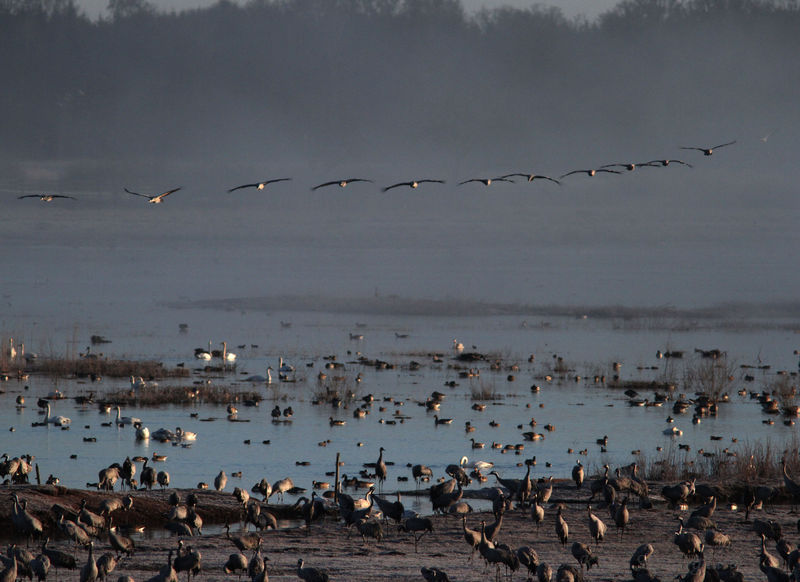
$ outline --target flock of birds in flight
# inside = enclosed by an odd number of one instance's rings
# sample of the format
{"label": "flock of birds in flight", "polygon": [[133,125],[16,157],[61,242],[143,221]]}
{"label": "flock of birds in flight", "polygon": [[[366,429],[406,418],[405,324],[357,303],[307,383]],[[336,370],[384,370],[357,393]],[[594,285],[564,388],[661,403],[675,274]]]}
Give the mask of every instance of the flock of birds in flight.
{"label": "flock of birds in flight", "polygon": [[[639,167],[665,167],[671,164],[677,164],[692,167],[692,165],[682,160],[665,158],[639,163],[616,163],[608,164],[592,169],[582,169],[570,171],[556,178],[533,173],[512,173],[496,177],[485,178],[485,177],[467,179],[458,183],[459,186],[475,182],[488,186],[496,182],[504,182],[515,183],[512,179],[517,177],[524,178],[528,183],[540,179],[547,180],[559,185],[564,178],[577,174],[585,174],[589,177],[593,177],[600,173],[620,174],[624,171],[632,171]],[[405,187],[415,189],[424,183],[435,183],[444,184],[446,180],[438,179],[419,179],[400,182],[381,188],[384,193],[396,188]],[[229,189],[228,193],[244,189],[254,188],[260,191],[272,184],[291,180],[293,178],[275,178],[253,183],[243,184]],[[331,186],[345,187],[352,183],[361,182],[373,183],[373,180],[362,178],[348,178],[329,181],[313,186],[312,191]],[[159,204],[168,196],[183,189],[178,187],[156,195],[143,194],[124,188],[126,193],[140,197],[147,198],[149,203]],[[696,150],[707,156],[711,156],[715,150],[735,144],[736,140],[710,147],[680,146],[684,150]],[[76,200],[74,196],[51,194],[30,194],[17,197],[21,199],[26,198],[36,198],[47,203],[59,198]]]}

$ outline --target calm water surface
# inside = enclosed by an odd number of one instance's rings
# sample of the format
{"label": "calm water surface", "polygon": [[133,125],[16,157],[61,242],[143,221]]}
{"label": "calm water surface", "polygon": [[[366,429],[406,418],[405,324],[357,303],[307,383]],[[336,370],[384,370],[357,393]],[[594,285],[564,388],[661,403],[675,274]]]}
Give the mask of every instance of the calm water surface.
{"label": "calm water surface", "polygon": [[[271,482],[286,476],[310,491],[313,480],[330,481],[337,451],[342,455],[344,473],[352,475],[377,458],[381,445],[390,464],[387,490],[413,488],[413,483],[397,483],[397,477],[410,477],[409,463],[430,465],[437,477],[462,457],[491,461],[503,477],[522,477],[524,460],[536,456],[535,476],[566,477],[578,457],[590,468],[631,463],[636,448],[650,460],[682,443],[692,447],[687,459],[698,459],[697,450],[719,451],[768,440],[779,446],[796,437],[797,426],[763,424],[767,417],[750,397],[737,395],[738,389],[760,390],[781,381],[778,370],[796,371],[796,334],[779,329],[666,331],[658,324],[553,318],[526,321],[513,317],[439,318],[365,318],[319,313],[247,313],[157,308],[123,331],[102,330],[113,342],[95,348],[106,357],[152,359],[199,368],[192,349],[225,340],[238,357],[236,368],[223,376],[194,371],[190,380],[160,379],[161,385],[190,385],[194,380],[258,390],[265,399],[258,408],[239,405],[239,422],[228,422],[225,407],[200,403],[194,405],[128,408],[122,414],[139,417],[150,430],[179,427],[199,434],[190,448],[134,439],[134,428],[100,425],[115,418],[93,406],[78,406],[71,397],[95,391],[97,397],[130,386],[127,379],[104,378],[100,382],[33,375],[24,381],[10,380],[2,384],[0,426],[4,431],[2,451],[34,454],[43,480],[51,473],[73,488],[97,481],[97,471],[128,456],[165,454],[168,460],[152,464],[170,473],[173,487],[194,487],[200,482],[212,483],[219,470],[242,473],[241,479],[231,478],[228,486],[249,488],[264,476]],[[663,407],[629,407],[623,391],[592,382],[595,375],[614,376],[612,361],[622,362],[622,380],[675,380],[678,393],[687,391],[684,369],[702,362],[693,352],[695,347],[725,349],[735,378],[729,387],[730,402],[720,406],[719,415],[692,425],[691,414],[673,415],[670,402]],[[503,361],[502,370],[492,371],[485,361],[473,365],[481,374],[463,379],[451,345],[453,338]],[[355,399],[341,408],[311,404],[316,394],[331,384],[316,379],[321,370],[346,377],[337,387],[355,393]],[[70,430],[30,426],[42,418],[35,401],[57,389],[69,398],[52,403],[53,413],[72,418]],[[297,367],[297,382],[251,385],[243,379],[252,374],[264,374],[267,364],[277,368],[279,356]],[[452,425],[437,425],[432,412],[421,406],[434,390],[446,394],[438,416],[453,419]],[[394,369],[380,370],[355,363],[359,353],[395,364]],[[49,346],[70,345],[72,335],[85,336],[84,329],[55,331]],[[271,423],[270,410],[276,405],[295,410],[290,423]],[[376,398],[365,419],[354,418],[352,411],[368,393]],[[684,435],[672,438],[661,434],[671,413]],[[557,354],[571,371],[547,382]],[[656,359],[658,349],[685,350],[684,360]],[[526,445],[520,455],[491,448],[491,443]],[[327,354],[346,364],[343,371],[324,370]],[[545,434],[543,441],[525,442],[521,433],[531,430]],[[740,365],[770,364],[770,370],[742,370]],[[607,452],[602,454],[595,439],[609,435]],[[18,393],[27,398],[24,409],[13,406]],[[346,420],[346,426],[330,426],[329,418]],[[477,428],[469,435],[463,429],[467,420]],[[485,411],[472,410],[475,401],[487,404]],[[188,323],[188,333],[178,333],[178,323]],[[487,445],[473,450],[470,438]],[[35,349],[44,357],[49,347],[43,345]],[[442,353],[442,363],[434,362],[432,353]],[[527,423],[534,417],[539,424],[532,430]],[[363,340],[350,340],[350,334],[363,334]],[[550,422],[556,429],[550,433],[542,427]],[[744,381],[744,373],[754,374],[754,381]],[[417,370],[408,368],[412,361],[422,364]]]}

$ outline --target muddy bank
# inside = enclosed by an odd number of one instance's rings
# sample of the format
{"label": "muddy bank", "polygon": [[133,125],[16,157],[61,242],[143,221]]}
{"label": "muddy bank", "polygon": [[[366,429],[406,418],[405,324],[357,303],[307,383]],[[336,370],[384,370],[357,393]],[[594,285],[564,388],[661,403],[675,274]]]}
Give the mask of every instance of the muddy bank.
{"label": "muddy bank", "polygon": [[[264,555],[270,558],[268,569],[271,580],[294,579],[297,560],[302,557],[307,564],[327,568],[333,580],[422,580],[419,568],[434,566],[445,569],[452,580],[485,580],[494,578],[493,569],[488,571],[479,555],[470,560],[471,549],[464,540],[461,520],[451,516],[434,516],[433,531],[422,536],[416,552],[411,534],[402,532],[393,524],[383,525],[383,540],[364,542],[355,530],[350,532],[334,517],[314,523],[308,531],[305,527],[262,531]],[[652,543],[656,551],[648,564],[652,572],[664,580],[686,572],[688,562],[673,542],[678,515],[688,519],[690,511],[671,510],[659,499],[653,509],[640,509],[631,498],[630,521],[624,532],[617,531],[607,509],[597,505],[592,509],[608,526],[607,538],[598,545],[590,544],[600,563],[588,573],[588,578],[596,580],[630,580],[629,559],[635,548],[642,543]],[[564,501],[564,514],[570,529],[567,547],[562,546],[555,533],[555,509],[552,503],[546,505],[545,520],[538,529],[531,519],[528,509],[513,508],[504,515],[498,539],[514,548],[525,545],[535,549],[539,557],[555,569],[562,563],[578,564],[569,551],[572,541],[590,543],[587,511],[588,491],[563,482],[556,487],[552,499]],[[752,513],[746,522],[744,511],[721,501],[712,517],[719,531],[731,536],[730,548],[706,548],[706,560],[710,563],[735,563],[747,579],[763,579],[758,567],[761,540],[752,529],[754,519],[772,519],[781,525],[786,539],[797,541],[797,517],[788,505],[774,505]],[[75,508],[86,497],[88,507],[97,507],[107,495],[93,491],[69,490],[52,487],[14,487],[21,497],[28,500],[28,509],[43,518],[49,514],[54,503]],[[133,557],[121,559],[116,574],[130,574],[137,580],[147,580],[166,562],[168,550],[177,547],[177,537],[140,539]],[[236,574],[226,575],[222,568],[229,555],[238,551],[223,532],[184,539],[204,556],[201,580],[233,580]],[[198,510],[206,523],[239,523],[239,507],[230,492],[198,491]],[[162,525],[169,490],[137,493],[133,510],[119,517],[118,523]],[[10,526],[10,489],[0,492],[0,519],[5,532]],[[491,524],[496,519],[489,513],[476,512],[467,516],[467,526],[479,530],[481,519]],[[101,535],[95,546],[96,555],[110,550],[106,535]],[[51,544],[71,551],[71,545],[59,534]],[[59,572],[59,580],[79,580],[76,572]],[[82,549],[77,552],[79,563],[85,563],[87,552]],[[777,556],[774,542],[767,541],[767,550]],[[516,572],[513,580],[526,580],[523,572]],[[234,525],[234,535],[241,531],[241,525]],[[651,484],[651,490],[660,490],[660,485]],[[282,511],[287,506],[276,506],[276,511]]]}

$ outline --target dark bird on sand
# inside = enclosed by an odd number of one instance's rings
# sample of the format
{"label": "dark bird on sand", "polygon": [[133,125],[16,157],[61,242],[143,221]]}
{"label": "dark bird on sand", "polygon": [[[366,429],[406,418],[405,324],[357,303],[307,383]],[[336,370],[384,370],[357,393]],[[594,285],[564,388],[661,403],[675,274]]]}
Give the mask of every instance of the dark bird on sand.
{"label": "dark bird on sand", "polygon": [[702,152],[706,156],[711,156],[714,150],[731,145],[735,144],[737,140],[717,145],[711,147],[707,147],[681,146],[680,149],[691,150],[696,150]]}
{"label": "dark bird on sand", "polygon": [[181,190],[181,186],[167,191],[157,195],[150,195],[138,193],[124,188],[125,192],[134,195],[147,198],[150,203],[158,204],[162,202],[164,198],[177,191]]}
{"label": "dark bird on sand", "polygon": [[349,184],[355,182],[372,182],[372,180],[365,179],[359,178],[349,178],[351,179],[336,180],[323,183],[315,186],[310,189],[313,191],[325,187],[333,185],[337,185],[342,188],[346,187]]}
{"label": "dark bird on sand", "polygon": [[445,180],[431,179],[422,179],[420,180],[413,180],[413,181],[397,183],[382,189],[382,192],[386,192],[392,189],[399,187],[406,186],[414,189],[418,188],[419,184],[426,183],[445,183]]}
{"label": "dark bird on sand", "polygon": [[300,558],[297,564],[297,572],[296,570],[297,577],[307,582],[328,582],[329,578],[328,573],[318,568],[310,567],[304,567],[304,560]]}
{"label": "dark bird on sand", "polygon": [[279,178],[277,179],[270,179],[255,183],[242,185],[229,189],[228,193],[234,192],[234,191],[247,188],[255,188],[259,190],[263,190],[267,185],[274,183],[285,181],[290,181],[292,178]]}
{"label": "dark bird on sand", "polygon": [[450,582],[448,575],[444,571],[434,567],[430,568],[422,567],[421,572],[424,579],[428,582]]}

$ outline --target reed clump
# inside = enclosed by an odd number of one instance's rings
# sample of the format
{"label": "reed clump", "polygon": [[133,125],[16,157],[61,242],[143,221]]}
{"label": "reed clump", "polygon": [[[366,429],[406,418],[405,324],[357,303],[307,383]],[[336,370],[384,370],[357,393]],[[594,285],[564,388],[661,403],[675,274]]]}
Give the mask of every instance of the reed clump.
{"label": "reed clump", "polygon": [[137,390],[124,390],[108,393],[104,400],[104,404],[135,406],[145,407],[172,404],[186,405],[190,404],[207,405],[205,404],[220,405],[235,402],[251,403],[257,406],[263,398],[262,394],[256,391],[244,391],[236,390],[230,387],[207,385],[187,386],[148,387]]}
{"label": "reed clump", "polygon": [[713,480],[718,482],[739,481],[749,483],[773,480],[778,481],[782,480],[781,459],[786,459],[787,469],[790,473],[800,475],[800,439],[795,435],[779,447],[771,440],[740,443],[732,443],[728,446],[694,450],[672,445],[656,456],[648,458],[640,452],[636,460],[645,478],[658,481],[672,481],[696,478]]}
{"label": "reed clump", "polygon": [[495,387],[482,383],[478,386],[473,386],[471,389],[471,399],[475,401],[484,401],[499,400],[503,399],[503,395],[496,391]]}
{"label": "reed clump", "polygon": [[190,371],[184,367],[166,368],[162,362],[154,361],[138,361],[95,358],[80,358],[76,359],[58,358],[38,358],[29,367],[29,372],[39,374],[62,377],[66,376],[85,377],[93,375],[120,378],[134,376],[146,378],[182,378],[189,377]]}

